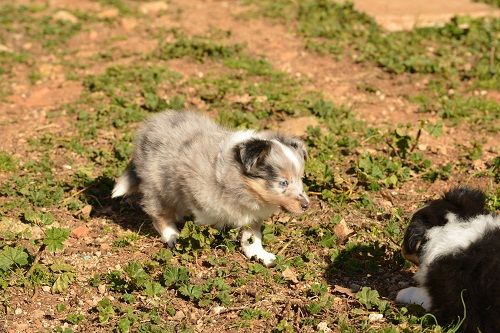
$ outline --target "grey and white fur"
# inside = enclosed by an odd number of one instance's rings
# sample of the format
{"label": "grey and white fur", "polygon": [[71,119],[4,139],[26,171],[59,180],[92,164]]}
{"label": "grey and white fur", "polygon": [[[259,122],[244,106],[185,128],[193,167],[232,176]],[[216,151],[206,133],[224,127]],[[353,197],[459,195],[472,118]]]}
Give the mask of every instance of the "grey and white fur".
{"label": "grey and white fur", "polygon": [[222,127],[199,113],[187,111],[166,111],[150,117],[138,131],[135,141],[135,148],[132,159],[123,175],[118,179],[112,193],[113,198],[131,194],[137,192],[141,194],[141,204],[145,212],[151,216],[155,228],[161,236],[161,240],[171,246],[176,243],[179,233],[176,223],[182,221],[183,217],[192,214],[196,224],[219,227],[244,227],[241,233],[241,244],[243,251],[248,258],[256,257],[267,266],[273,265],[275,255],[265,250],[262,245],[261,223],[281,208],[296,215],[304,212],[309,207],[309,200],[303,188],[302,179],[307,155],[303,142],[293,137],[285,136],[270,131],[256,132],[251,130],[233,131]]}

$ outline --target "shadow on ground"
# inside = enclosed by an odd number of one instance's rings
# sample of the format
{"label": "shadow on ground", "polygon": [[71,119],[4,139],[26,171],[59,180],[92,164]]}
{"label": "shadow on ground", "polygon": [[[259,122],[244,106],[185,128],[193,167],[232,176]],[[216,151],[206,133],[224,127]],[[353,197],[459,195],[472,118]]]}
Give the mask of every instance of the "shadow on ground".
{"label": "shadow on ground", "polygon": [[119,225],[124,228],[139,234],[156,237],[158,235],[152,226],[151,219],[144,213],[139,204],[140,196],[136,195],[112,199],[111,194],[115,180],[107,176],[102,175],[85,184],[85,190],[82,194],[82,199],[87,202],[92,206],[92,216],[97,217],[104,217]]}
{"label": "shadow on ground", "polygon": [[346,287],[356,291],[361,287],[365,286],[377,290],[382,297],[393,298],[399,287],[399,282],[403,281],[409,283],[412,281],[412,274],[405,269],[405,261],[399,252],[396,252],[385,245],[376,242],[372,244],[360,244],[347,248],[340,253],[329,266],[325,272],[325,278],[328,283]]}
{"label": "shadow on ground", "polygon": [[[135,233],[149,237],[158,238],[159,235],[153,226],[151,218],[142,210],[139,203],[140,199],[140,194],[120,198],[112,199],[111,194],[115,182],[112,178],[105,176],[99,176],[86,184],[86,189],[82,194],[82,199],[92,206],[92,216],[97,217],[104,217],[116,224]],[[229,227],[222,230],[217,230],[209,226],[198,226],[192,223],[194,217],[185,217],[184,221],[177,223],[177,226],[181,232],[177,244],[176,249],[181,252],[187,252],[204,248],[229,247],[235,249],[238,245],[237,233],[233,232]]]}

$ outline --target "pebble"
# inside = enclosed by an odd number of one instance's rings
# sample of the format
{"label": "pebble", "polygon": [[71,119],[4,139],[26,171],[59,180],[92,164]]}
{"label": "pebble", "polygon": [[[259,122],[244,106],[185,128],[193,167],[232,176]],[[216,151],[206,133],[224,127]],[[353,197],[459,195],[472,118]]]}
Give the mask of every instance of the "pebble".
{"label": "pebble", "polygon": [[224,311],[227,308],[223,306],[216,306],[211,309],[211,311],[212,313],[217,315]]}
{"label": "pebble", "polygon": [[104,284],[100,284],[98,287],[98,291],[100,294],[104,294],[106,291],[106,286]]}
{"label": "pebble", "polygon": [[23,313],[23,310],[20,308],[16,308],[14,313],[16,314],[14,315],[19,315]]}
{"label": "pebble", "polygon": [[154,1],[152,2],[147,2],[140,5],[139,10],[141,13],[146,14],[155,14],[161,11],[168,9],[168,4],[163,1]]}
{"label": "pebble", "polygon": [[319,324],[318,322],[317,328],[319,331],[323,331],[325,333],[333,331],[329,328],[327,323],[325,322],[320,322]]}
{"label": "pebble", "polygon": [[0,44],[0,52],[11,53],[13,53],[13,50],[6,46],[2,44]]}
{"label": "pebble", "polygon": [[42,286],[42,290],[45,292],[50,292],[51,291],[51,287],[49,286]]}
{"label": "pebble", "polygon": [[84,237],[87,236],[90,230],[89,228],[84,225],[82,225],[72,230],[71,235],[75,238],[79,239]]}
{"label": "pebble", "polygon": [[66,11],[62,10],[56,12],[53,17],[56,20],[63,21],[75,24],[76,23],[78,22],[78,18],[72,14]]}
{"label": "pebble", "polygon": [[114,18],[118,16],[119,14],[119,12],[117,8],[111,8],[104,10],[96,15],[98,16],[97,17],[105,19],[108,18]]}
{"label": "pebble", "polygon": [[383,320],[384,317],[383,314],[377,313],[371,313],[369,316],[369,320],[370,322],[374,322]]}

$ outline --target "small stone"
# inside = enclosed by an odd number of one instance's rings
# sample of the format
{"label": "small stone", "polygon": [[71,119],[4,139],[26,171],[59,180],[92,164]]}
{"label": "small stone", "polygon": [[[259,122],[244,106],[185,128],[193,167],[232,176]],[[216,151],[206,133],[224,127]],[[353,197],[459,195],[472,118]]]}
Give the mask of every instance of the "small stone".
{"label": "small stone", "polygon": [[371,313],[369,316],[369,320],[370,322],[374,322],[383,320],[384,317],[383,314],[377,313]]}
{"label": "small stone", "polygon": [[83,225],[72,230],[71,235],[75,238],[79,239],[87,236],[90,230],[87,226]]}
{"label": "small stone", "polygon": [[78,22],[78,18],[72,14],[66,11],[62,10],[56,12],[53,17],[56,20],[63,21],[75,24],[76,23]]}
{"label": "small stone", "polygon": [[106,286],[104,284],[100,284],[99,286],[98,284],[98,291],[100,294],[104,294],[106,291]]}
{"label": "small stone", "polygon": [[221,313],[225,310],[226,310],[226,307],[222,306],[216,306],[211,309],[211,311],[212,313],[217,315]]}
{"label": "small stone", "polygon": [[6,46],[2,44],[0,44],[0,52],[11,53],[13,53],[13,50]]}
{"label": "small stone", "polygon": [[325,333],[333,331],[329,328],[327,323],[325,322],[320,322],[321,323],[318,323],[317,328],[320,332],[321,331]]}
{"label": "small stone", "polygon": [[185,316],[185,315],[183,311],[177,311],[173,317],[174,320],[178,320],[178,321],[182,320]]}
{"label": "small stone", "polygon": [[23,310],[20,308],[16,308],[14,313],[16,314],[14,315],[19,315],[23,313]]}
{"label": "small stone", "polygon": [[141,4],[139,8],[139,11],[144,14],[155,14],[161,11],[167,10],[168,8],[168,4],[163,1],[152,1],[154,2],[149,2]]}
{"label": "small stone", "polygon": [[63,167],[63,169],[70,170],[73,168],[69,165],[67,164],[65,164],[61,167]]}
{"label": "small stone", "polygon": [[259,103],[263,103],[267,101],[268,99],[268,97],[264,95],[260,95],[255,97],[255,101]]}
{"label": "small stone", "polygon": [[96,15],[98,16],[96,17],[104,19],[109,18],[114,18],[118,16],[119,14],[119,10],[116,8],[111,8],[104,10]]}
{"label": "small stone", "polygon": [[42,290],[45,292],[51,292],[51,287],[49,286],[42,286]]}
{"label": "small stone", "polygon": [[422,151],[426,151],[428,146],[425,144],[419,144],[418,143],[417,148]]}

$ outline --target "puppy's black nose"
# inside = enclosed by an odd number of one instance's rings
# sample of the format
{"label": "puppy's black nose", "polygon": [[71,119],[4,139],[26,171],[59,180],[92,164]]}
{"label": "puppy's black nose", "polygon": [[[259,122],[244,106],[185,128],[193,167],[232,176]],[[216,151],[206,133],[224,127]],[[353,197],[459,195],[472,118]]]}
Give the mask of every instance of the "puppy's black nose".
{"label": "puppy's black nose", "polygon": [[304,196],[300,195],[299,198],[301,208],[304,210],[308,209],[309,205],[309,202]]}

